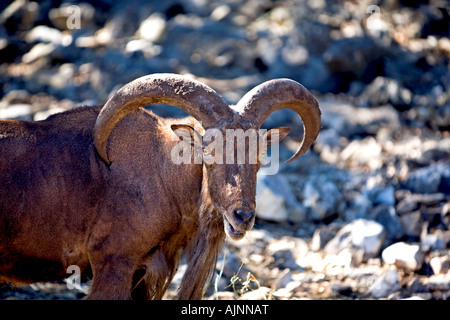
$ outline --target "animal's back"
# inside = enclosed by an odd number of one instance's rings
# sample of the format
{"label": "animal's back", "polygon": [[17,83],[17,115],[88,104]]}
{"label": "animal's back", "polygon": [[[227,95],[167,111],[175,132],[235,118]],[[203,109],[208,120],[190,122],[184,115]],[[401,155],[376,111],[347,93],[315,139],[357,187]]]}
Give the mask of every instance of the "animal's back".
{"label": "animal's back", "polygon": [[[83,107],[68,112],[52,116],[46,120],[35,122],[13,121],[0,121],[0,278],[15,282],[22,274],[34,281],[38,278],[44,280],[57,278],[52,270],[62,271],[60,260],[66,255],[67,264],[71,264],[71,259],[80,264],[85,260],[83,251],[78,245],[86,233],[85,229],[92,217],[88,214],[95,211],[96,201],[95,194],[101,191],[101,167],[95,160],[92,147],[92,129],[100,108]],[[20,261],[21,256],[26,257],[30,261]],[[80,212],[85,212],[87,216],[80,216]],[[72,230],[67,236],[65,230]]]}

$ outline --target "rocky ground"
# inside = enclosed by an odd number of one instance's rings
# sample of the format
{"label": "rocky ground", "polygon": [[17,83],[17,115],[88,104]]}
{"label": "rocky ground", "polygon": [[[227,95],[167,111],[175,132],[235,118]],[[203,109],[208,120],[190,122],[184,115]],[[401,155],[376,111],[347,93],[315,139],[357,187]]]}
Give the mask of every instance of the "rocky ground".
{"label": "rocky ground", "polygon": [[[211,299],[450,299],[450,39],[448,1],[435,0],[414,2],[392,0],[378,1],[223,0],[115,1],[103,0],[76,2],[14,0],[0,3],[0,119],[38,120],[81,104],[101,104],[123,84],[145,74],[160,72],[190,74],[213,87],[233,104],[253,86],[268,79],[286,77],[299,81],[316,95],[322,111],[323,128],[313,148],[296,162],[281,166],[278,174],[258,177],[257,222],[254,229],[240,242],[228,241],[217,265],[217,277],[205,296]],[[72,299],[84,297],[89,288],[88,280],[77,289],[69,290],[64,282],[0,288],[0,299]],[[266,120],[266,126],[290,125],[294,129],[280,149],[281,159],[287,159],[298,144],[302,131],[294,128],[300,123],[289,111],[279,110]],[[182,265],[166,298],[173,298],[183,270]],[[169,113],[155,107],[162,114],[177,114],[172,108]]]}

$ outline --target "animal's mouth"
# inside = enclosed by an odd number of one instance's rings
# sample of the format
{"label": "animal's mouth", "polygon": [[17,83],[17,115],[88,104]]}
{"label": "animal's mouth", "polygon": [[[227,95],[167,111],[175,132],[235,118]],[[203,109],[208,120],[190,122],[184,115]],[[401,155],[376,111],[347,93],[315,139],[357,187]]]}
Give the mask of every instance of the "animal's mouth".
{"label": "animal's mouth", "polygon": [[224,226],[227,236],[234,240],[238,240],[242,239],[245,235],[246,231],[239,230],[230,223],[224,215]]}

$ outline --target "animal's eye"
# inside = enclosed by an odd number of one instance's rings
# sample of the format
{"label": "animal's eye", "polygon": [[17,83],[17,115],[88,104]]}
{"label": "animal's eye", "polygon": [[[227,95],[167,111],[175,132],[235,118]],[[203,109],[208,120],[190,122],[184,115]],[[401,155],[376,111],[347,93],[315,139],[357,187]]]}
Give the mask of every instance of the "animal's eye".
{"label": "animal's eye", "polygon": [[213,148],[204,147],[203,150],[203,159],[207,161],[210,161],[214,160],[215,154],[215,149]]}
{"label": "animal's eye", "polygon": [[207,157],[214,157],[215,153],[214,149],[212,150],[211,150],[208,148],[204,148],[203,151],[203,155]]}

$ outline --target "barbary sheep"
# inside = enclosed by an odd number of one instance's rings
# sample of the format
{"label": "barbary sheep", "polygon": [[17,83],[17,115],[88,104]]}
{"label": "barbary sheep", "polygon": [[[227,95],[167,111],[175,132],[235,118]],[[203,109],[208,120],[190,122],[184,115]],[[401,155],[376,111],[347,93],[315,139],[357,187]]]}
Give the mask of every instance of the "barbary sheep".
{"label": "barbary sheep", "polygon": [[[307,90],[295,81],[284,79],[267,81],[247,93],[236,106],[230,107],[213,89],[198,81],[174,74],[155,74],[139,78],[125,85],[101,107],[82,107],[51,116],[47,120],[33,122],[10,120],[0,120],[0,282],[25,283],[63,279],[69,266],[76,264],[84,274],[90,274],[93,280],[88,299],[123,299],[138,298],[161,299],[175,273],[182,253],[186,255],[187,267],[179,289],[179,299],[201,299],[206,282],[212,277],[219,252],[227,235],[236,241],[252,228],[255,218],[256,175],[260,165],[261,153],[256,163],[196,162],[177,164],[173,160],[173,150],[183,141],[192,149],[200,147],[206,157],[212,150],[208,149],[210,141],[195,140],[212,128],[225,136],[226,130],[258,130],[270,113],[281,108],[289,108],[295,111],[303,120],[304,134],[302,143],[290,161],[307,151],[316,138],[320,129],[320,112],[317,102]],[[177,106],[192,116],[181,119],[161,118],[141,107],[155,103]],[[278,134],[268,135],[269,143],[276,143],[289,133],[288,128],[278,128]],[[221,157],[231,150],[225,148]]]}

